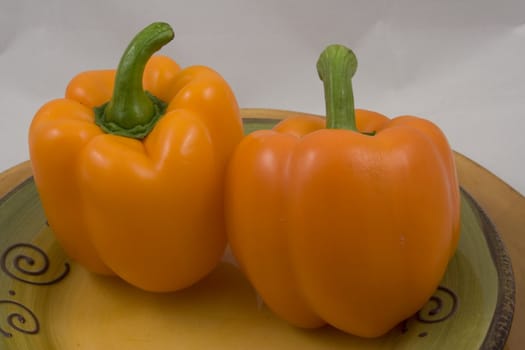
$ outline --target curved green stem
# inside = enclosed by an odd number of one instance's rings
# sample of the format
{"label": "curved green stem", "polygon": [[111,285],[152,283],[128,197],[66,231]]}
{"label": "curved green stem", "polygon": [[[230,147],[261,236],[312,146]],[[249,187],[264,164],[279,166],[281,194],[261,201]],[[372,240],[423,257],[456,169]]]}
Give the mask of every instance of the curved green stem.
{"label": "curved green stem", "polygon": [[355,54],[349,49],[341,45],[329,45],[321,54],[317,63],[317,69],[320,79],[323,81],[324,87],[326,110],[326,127],[330,128],[345,129],[357,131],[355,117],[354,100],[351,79],[355,73],[357,68],[357,60]]}
{"label": "curved green stem", "polygon": [[173,39],[174,33],[170,25],[166,23],[156,22],[146,27],[134,37],[121,58],[117,71],[112,99],[105,105],[95,108],[96,123],[106,132],[139,139],[145,137],[151,130],[166,108],[166,104],[147,92],[143,90],[142,81],[145,66],[151,56],[163,46]]}

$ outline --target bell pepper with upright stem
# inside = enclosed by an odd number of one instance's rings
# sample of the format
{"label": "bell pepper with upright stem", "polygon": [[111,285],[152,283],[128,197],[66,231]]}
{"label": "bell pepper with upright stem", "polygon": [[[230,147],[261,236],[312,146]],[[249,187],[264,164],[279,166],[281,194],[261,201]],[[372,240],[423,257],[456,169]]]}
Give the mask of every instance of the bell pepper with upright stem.
{"label": "bell pepper with upright stem", "polygon": [[340,45],[331,45],[320,55],[317,68],[324,83],[327,119],[312,116],[290,118],[281,122],[271,130],[256,131],[244,138],[237,148],[229,165],[226,188],[226,220],[231,248],[242,269],[270,309],[289,322],[300,327],[313,328],[328,323],[346,332],[364,337],[376,337],[384,334],[400,322],[416,313],[429,299],[438,286],[455,251],[459,235],[459,192],[453,154],[443,133],[430,121],[411,116],[401,116],[391,120],[376,112],[354,109],[351,81],[357,66],[356,58],[350,50]]}
{"label": "bell pepper with upright stem", "polygon": [[192,66],[181,70],[176,62],[165,56],[151,56],[174,37],[173,31],[167,23],[154,23],[136,35],[124,53],[117,70],[90,71],[79,74],[68,85],[65,97],[45,104],[36,114],[30,127],[29,137],[30,155],[36,185],[50,226],[58,240],[69,256],[93,272],[110,275],[115,274],[137,287],[152,291],[173,291],[189,286],[203,277],[216,266],[227,243],[223,215],[223,184],[225,167],[231,153],[242,137],[242,125],[236,100],[226,81],[212,69],[202,66]]}

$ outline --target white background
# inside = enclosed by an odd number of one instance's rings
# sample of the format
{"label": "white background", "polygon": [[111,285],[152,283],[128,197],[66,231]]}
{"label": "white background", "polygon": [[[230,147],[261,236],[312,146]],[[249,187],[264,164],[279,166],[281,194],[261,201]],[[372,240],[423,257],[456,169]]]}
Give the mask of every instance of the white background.
{"label": "white background", "polygon": [[176,39],[161,51],[174,58],[183,66],[202,64],[210,66],[221,73],[232,86],[240,106],[285,109],[324,114],[323,90],[315,69],[317,56],[328,43],[339,43],[351,47],[358,56],[359,66],[354,82],[356,106],[374,110],[392,117],[401,114],[412,114],[430,119],[445,131],[453,148],[483,165],[519,191],[525,193],[524,138],[525,118],[525,0],[349,0],[345,1],[239,0],[218,1],[194,0],[93,0],[89,1],[57,0],[0,0],[0,172],[28,158],[27,130],[34,113],[48,100],[62,96],[69,79],[84,70],[115,67],[123,51],[134,34],[153,21],[166,21],[174,27]]}

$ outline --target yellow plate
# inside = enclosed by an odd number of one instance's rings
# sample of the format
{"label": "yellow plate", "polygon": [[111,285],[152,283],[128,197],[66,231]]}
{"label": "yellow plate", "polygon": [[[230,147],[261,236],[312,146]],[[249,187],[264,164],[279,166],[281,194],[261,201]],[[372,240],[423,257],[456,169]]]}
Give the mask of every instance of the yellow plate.
{"label": "yellow plate", "polygon": [[[210,276],[193,287],[181,292],[162,295],[147,293],[133,288],[117,279],[91,275],[81,267],[69,261],[54,239],[45,219],[33,181],[29,178],[0,200],[0,252],[1,256],[0,293],[0,349],[280,349],[502,349],[508,335],[513,315],[514,283],[509,258],[501,240],[487,216],[466,192],[462,192],[462,234],[457,254],[450,264],[440,289],[419,313],[394,329],[387,336],[374,340],[367,340],[347,335],[329,327],[314,331],[295,329],[277,318],[265,307],[227,254],[224,260]],[[276,121],[270,110],[266,115],[271,119],[245,118],[247,131],[271,127]]]}

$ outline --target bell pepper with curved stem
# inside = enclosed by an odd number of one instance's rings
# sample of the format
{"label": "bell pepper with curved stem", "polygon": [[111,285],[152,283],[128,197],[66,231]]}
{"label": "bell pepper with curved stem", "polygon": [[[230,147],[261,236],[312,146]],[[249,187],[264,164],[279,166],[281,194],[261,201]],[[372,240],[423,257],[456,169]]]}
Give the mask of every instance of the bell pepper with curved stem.
{"label": "bell pepper with curved stem", "polygon": [[354,54],[344,46],[332,45],[320,55],[317,68],[325,87],[327,117],[297,117],[284,120],[272,129],[253,132],[238,145],[229,165],[226,188],[226,221],[231,248],[241,267],[264,301],[274,312],[294,325],[311,329],[328,323],[346,332],[364,337],[380,336],[418,311],[436,290],[455,251],[459,235],[459,192],[453,154],[443,133],[430,121],[411,116],[403,116],[392,119],[372,111],[354,110],[351,79],[358,65]]}
{"label": "bell pepper with curved stem", "polygon": [[154,23],[136,35],[124,53],[117,70],[90,71],[79,74],[68,85],[65,97],[45,104],[36,114],[30,127],[29,138],[30,154],[35,182],[50,226],[64,249],[72,258],[93,272],[118,276],[137,287],[152,291],[173,291],[189,286],[210,272],[218,263],[226,244],[223,210],[223,181],[226,164],[235,146],[242,139],[242,125],[236,100],[226,81],[212,69],[202,66],[192,66],[181,70],[176,62],[165,56],[151,56],[173,38],[173,31],[167,23]]}

